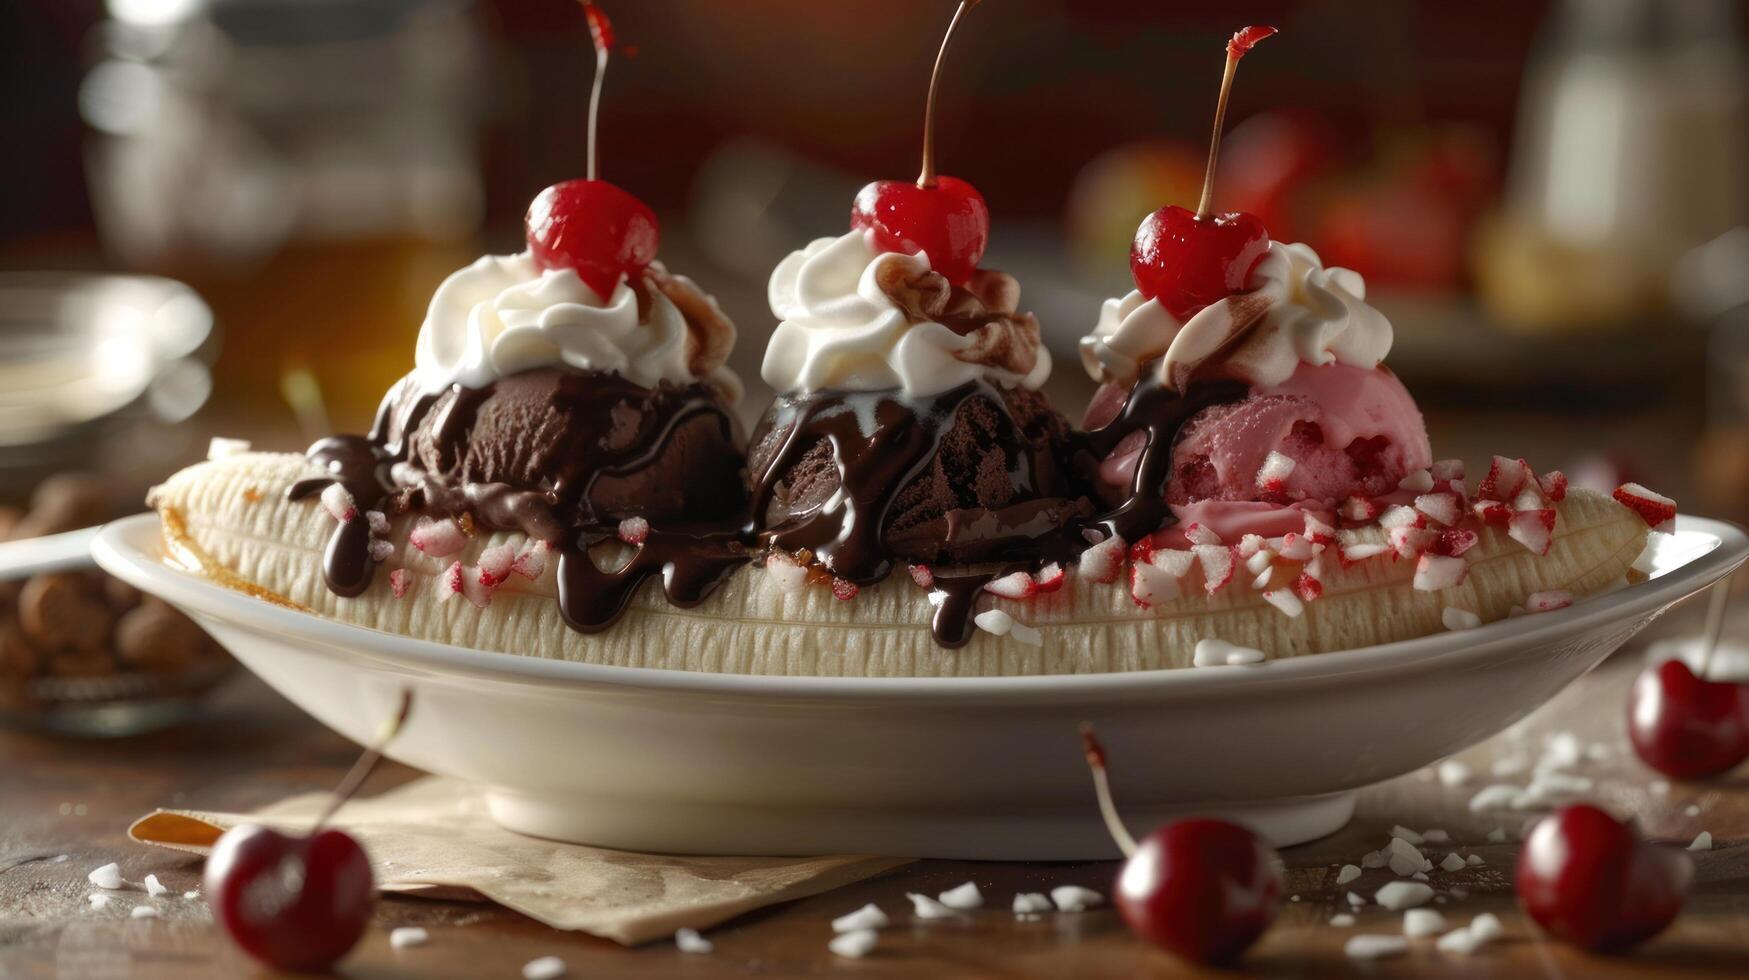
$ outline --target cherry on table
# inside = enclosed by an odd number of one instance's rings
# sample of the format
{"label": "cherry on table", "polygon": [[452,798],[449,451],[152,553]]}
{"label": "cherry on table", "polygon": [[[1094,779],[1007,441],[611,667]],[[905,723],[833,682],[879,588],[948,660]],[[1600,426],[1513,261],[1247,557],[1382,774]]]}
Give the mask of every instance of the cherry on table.
{"label": "cherry on table", "polygon": [[1246,288],[1250,275],[1269,249],[1269,235],[1260,218],[1240,211],[1216,215],[1212,210],[1213,187],[1223,126],[1232,80],[1239,60],[1259,41],[1276,33],[1273,27],[1249,26],[1236,33],[1229,41],[1200,203],[1195,213],[1178,206],[1165,206],[1142,220],[1131,247],[1131,270],[1137,289],[1145,297],[1159,301],[1178,320],[1187,320],[1200,310]]}
{"label": "cherry on table", "polygon": [[1117,879],[1114,902],[1134,935],[1190,961],[1215,965],[1232,963],[1266,931],[1278,913],[1283,889],[1279,855],[1251,831],[1231,822],[1210,818],[1190,818],[1168,823],[1136,843],[1121,822],[1111,798],[1106,771],[1106,752],[1089,727],[1082,727],[1084,753],[1094,777],[1100,808],[1110,834],[1127,857]]}
{"label": "cherry on table", "polygon": [[1525,911],[1548,933],[1575,946],[1598,952],[1616,952],[1630,948],[1663,931],[1682,909],[1692,875],[1692,865],[1685,851],[1649,843],[1641,839],[1631,824],[1623,824],[1594,806],[1579,804],[1563,808],[1540,821],[1526,839],[1517,864],[1515,888]]}
{"label": "cherry on table", "polygon": [[359,842],[339,829],[322,829],[308,836],[287,834],[257,825],[240,825],[222,835],[208,860],[204,887],[216,922],[252,957],[280,969],[303,971],[325,970],[351,950],[369,923],[375,899],[375,883],[369,862]]}
{"label": "cherry on table", "polygon": [[1696,676],[1684,661],[1672,658],[1645,669],[1635,681],[1628,698],[1627,725],[1630,740],[1640,758],[1657,770],[1678,779],[1697,779],[1720,775],[1749,759],[1749,685],[1709,681]]}

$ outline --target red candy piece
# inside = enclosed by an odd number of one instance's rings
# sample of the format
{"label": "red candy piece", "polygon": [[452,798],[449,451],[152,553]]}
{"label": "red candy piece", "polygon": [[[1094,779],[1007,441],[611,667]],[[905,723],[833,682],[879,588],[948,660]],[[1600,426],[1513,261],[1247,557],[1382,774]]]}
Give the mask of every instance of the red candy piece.
{"label": "red candy piece", "polygon": [[1249,830],[1223,820],[1197,818],[1166,824],[1143,839],[1118,876],[1115,902],[1132,933],[1194,963],[1229,964],[1260,937],[1278,913],[1282,890],[1279,856]]}
{"label": "red candy piece", "polygon": [[988,245],[990,221],[987,205],[979,192],[966,181],[950,176],[939,176],[931,187],[905,181],[886,180],[869,183],[857,194],[851,215],[852,228],[872,230],[875,247],[881,251],[905,254],[927,253],[931,268],[956,285],[962,285],[972,276]]}
{"label": "red candy piece", "polygon": [[1571,944],[1597,952],[1623,951],[1663,931],[1681,910],[1692,875],[1692,865],[1685,852],[1644,842],[1632,828],[1589,804],[1565,807],[1539,822],[1524,843],[1516,869],[1516,891],[1525,911],[1548,933]]}
{"label": "red candy piece", "polygon": [[657,221],[652,211],[634,196],[603,180],[573,179],[546,188],[531,203],[525,222],[527,243],[537,263],[545,269],[572,268],[605,302],[622,277],[640,272],[656,257],[659,240]]}
{"label": "red candy piece", "polygon": [[1697,779],[1720,775],[1749,759],[1749,685],[1707,681],[1696,676],[1684,661],[1672,659],[1646,669],[1635,682],[1628,700],[1628,735],[1638,755],[1652,768],[1678,779]]}
{"label": "red candy piece", "polygon": [[288,835],[257,825],[239,825],[221,836],[208,859],[204,887],[215,919],[244,951],[256,959],[279,969],[310,972],[326,970],[353,948],[369,922],[375,898],[374,878],[367,857],[357,841],[341,831],[326,828],[309,837]]}
{"label": "red candy piece", "polygon": [[1201,219],[1186,207],[1166,206],[1148,216],[1140,225],[1131,249],[1131,271],[1138,290],[1147,298],[1156,299],[1179,320],[1186,320],[1200,310],[1246,289],[1250,275],[1269,249],[1269,236],[1260,219],[1240,211]]}

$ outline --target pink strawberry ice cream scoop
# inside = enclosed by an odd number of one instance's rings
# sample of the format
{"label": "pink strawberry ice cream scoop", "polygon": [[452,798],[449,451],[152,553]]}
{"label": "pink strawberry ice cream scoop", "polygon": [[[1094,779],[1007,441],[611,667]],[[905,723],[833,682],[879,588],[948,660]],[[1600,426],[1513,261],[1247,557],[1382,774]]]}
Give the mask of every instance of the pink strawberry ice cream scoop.
{"label": "pink strawberry ice cream scoop", "polygon": [[[1282,384],[1256,390],[1242,401],[1208,407],[1186,424],[1173,453],[1167,500],[1175,506],[1207,501],[1250,502],[1279,505],[1301,502],[1331,506],[1352,495],[1372,498],[1392,492],[1405,476],[1431,465],[1432,456],[1423,418],[1404,386],[1388,369],[1303,364]],[[1141,450],[1139,437],[1120,447],[1099,465],[1099,478],[1111,492],[1121,494],[1131,487]],[[1111,397],[1096,399],[1088,421],[1097,424]]]}

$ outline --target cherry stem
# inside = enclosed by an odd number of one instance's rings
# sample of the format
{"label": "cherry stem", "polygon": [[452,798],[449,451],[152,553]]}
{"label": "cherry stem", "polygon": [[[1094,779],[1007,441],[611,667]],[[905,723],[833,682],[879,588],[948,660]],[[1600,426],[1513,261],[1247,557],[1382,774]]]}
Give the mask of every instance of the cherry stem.
{"label": "cherry stem", "polygon": [[932,72],[926,103],[921,171],[917,183],[919,187],[928,188],[936,185],[935,146],[934,136],[937,96],[940,78],[948,49],[958,26],[966,13],[982,0],[961,0],[949,24],[938,52]]}
{"label": "cherry stem", "polygon": [[1228,42],[1226,59],[1218,98],[1204,180],[1196,217],[1199,221],[1207,219],[1211,214],[1213,189],[1219,150],[1231,87],[1239,60],[1259,41],[1275,33],[1275,27],[1246,27],[1235,34]]}
{"label": "cherry stem", "polygon": [[1731,574],[1715,584],[1709,597],[1709,602],[1702,636],[1703,640],[1702,653],[1696,674],[1703,680],[1707,679],[1711,661],[1721,639],[1727,607],[1729,603],[1731,587]]}
{"label": "cherry stem", "polygon": [[611,24],[599,7],[589,0],[582,1],[596,54],[596,62],[588,110],[586,159],[586,179],[598,180],[599,170],[597,140],[599,108],[610,51],[614,41]]}
{"label": "cherry stem", "polygon": [[1122,822],[1111,795],[1106,767],[1106,754],[1103,744],[1098,740],[1090,723],[1082,723],[1081,734],[1084,753],[1094,781],[1101,814],[1109,833],[1127,859],[1137,850],[1137,843]]}
{"label": "cherry stem", "polygon": [[382,757],[383,751],[402,729],[411,712],[413,695],[411,689],[403,689],[397,713],[385,721],[373,742],[358,759],[335,790],[331,801],[316,821],[310,831],[312,835],[321,829],[346,802],[354,796]]}

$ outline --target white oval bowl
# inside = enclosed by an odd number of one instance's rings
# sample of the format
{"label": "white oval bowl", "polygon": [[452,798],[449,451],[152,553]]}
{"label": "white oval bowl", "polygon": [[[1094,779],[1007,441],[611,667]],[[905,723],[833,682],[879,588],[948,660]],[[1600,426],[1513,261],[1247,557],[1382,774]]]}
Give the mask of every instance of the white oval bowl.
{"label": "white oval bowl", "polygon": [[1112,782],[1127,821],[1142,828],[1188,812],[1222,815],[1251,824],[1281,847],[1334,832],[1350,818],[1355,790],[1432,763],[1512,725],[1606,657],[1674,603],[1716,582],[1749,557],[1749,539],[1733,524],[1685,516],[1656,546],[1651,580],[1560,610],[1397,643],[1252,665],[1076,676],[879,679],[745,676],[592,665],[474,650],[380,632],[274,606],[163,562],[156,516],[148,513],[111,524],[92,549],[104,570],[182,609],[285,697],[354,741],[368,742],[406,687],[415,692],[413,717],[387,754],[411,766],[484,785],[494,817],[511,830],[562,840],[661,853],[789,855],[847,853],[1004,860],[1075,860],[1117,856],[1097,816],[1076,727],[1092,721],[1114,755]]}

